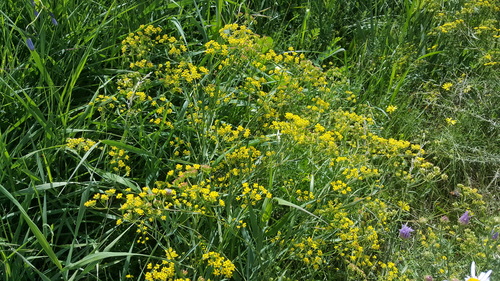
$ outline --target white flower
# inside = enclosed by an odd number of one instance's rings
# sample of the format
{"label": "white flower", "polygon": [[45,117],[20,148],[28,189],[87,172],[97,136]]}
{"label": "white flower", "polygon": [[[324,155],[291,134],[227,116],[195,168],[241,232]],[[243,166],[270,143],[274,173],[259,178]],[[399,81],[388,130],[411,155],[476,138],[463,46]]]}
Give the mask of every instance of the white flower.
{"label": "white flower", "polygon": [[480,276],[476,276],[475,264],[474,260],[471,265],[471,275],[466,278],[465,281],[490,281],[490,278],[489,278],[492,272],[492,270],[490,270],[486,272],[482,272],[478,275]]}

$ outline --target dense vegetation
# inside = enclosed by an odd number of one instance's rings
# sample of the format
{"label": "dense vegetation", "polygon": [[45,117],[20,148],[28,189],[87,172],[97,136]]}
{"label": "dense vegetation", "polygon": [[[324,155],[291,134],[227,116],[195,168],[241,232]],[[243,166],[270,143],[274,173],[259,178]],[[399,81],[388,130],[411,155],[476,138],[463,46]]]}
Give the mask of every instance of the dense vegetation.
{"label": "dense vegetation", "polygon": [[0,207],[0,276],[6,280],[452,280],[465,278],[474,260],[479,272],[492,269],[494,278],[500,269],[499,215],[500,167],[500,49],[499,0],[296,1],[249,1],[193,0],[109,1],[5,0],[0,3]]}

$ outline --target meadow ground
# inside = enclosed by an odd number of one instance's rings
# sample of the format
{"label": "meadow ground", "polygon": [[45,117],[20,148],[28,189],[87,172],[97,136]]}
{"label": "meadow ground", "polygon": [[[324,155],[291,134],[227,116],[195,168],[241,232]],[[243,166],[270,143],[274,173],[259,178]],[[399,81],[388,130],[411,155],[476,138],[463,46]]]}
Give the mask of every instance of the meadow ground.
{"label": "meadow ground", "polygon": [[494,281],[500,270],[500,195],[500,78],[500,1],[468,0],[326,1],[123,0],[67,1],[45,0],[5,0],[0,3],[0,218],[0,276],[5,280],[464,280],[487,280],[470,271],[488,272]]}

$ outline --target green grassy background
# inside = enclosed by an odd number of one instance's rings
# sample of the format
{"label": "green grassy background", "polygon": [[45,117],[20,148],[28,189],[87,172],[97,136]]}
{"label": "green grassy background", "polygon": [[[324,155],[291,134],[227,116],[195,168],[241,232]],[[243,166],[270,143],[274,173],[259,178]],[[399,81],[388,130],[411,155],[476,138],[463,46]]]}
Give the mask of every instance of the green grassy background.
{"label": "green grassy background", "polygon": [[[499,28],[500,1],[458,0],[338,1],[194,1],[78,1],[21,1],[8,0],[0,2],[0,189],[1,193],[0,276],[7,280],[118,280],[131,273],[134,279],[145,279],[147,263],[164,259],[163,249],[173,245],[182,258],[176,265],[189,271],[187,278],[224,279],[211,273],[200,261],[201,254],[211,249],[223,252],[237,267],[233,280],[422,280],[426,274],[442,279],[463,278],[473,259],[482,270],[500,270],[498,242],[491,240],[490,232],[499,230],[500,129]],[[264,114],[257,99],[243,88],[247,77],[265,77],[264,90],[279,89],[279,79],[272,80],[253,68],[250,59],[217,71],[221,58],[203,56],[203,45],[212,40],[223,42],[219,30],[231,22],[246,25],[255,33],[272,39],[257,41],[258,51],[264,53],[270,48],[283,55],[290,46],[324,71],[331,81],[330,91],[315,91],[286,102],[273,101],[275,121],[283,121],[286,111],[301,115],[315,95],[330,103],[329,112],[305,117],[330,129],[338,122],[352,122],[338,117],[337,109],[373,118],[375,123],[369,129],[379,136],[420,144],[426,151],[425,159],[441,169],[449,179],[403,183],[396,178],[392,160],[369,160],[388,171],[379,178],[390,191],[379,198],[390,205],[402,200],[411,204],[411,213],[401,212],[392,216],[391,230],[379,233],[383,247],[369,255],[392,256],[399,270],[396,277],[389,270],[373,269],[344,261],[333,247],[336,233],[315,233],[322,219],[330,219],[326,207],[331,182],[342,173],[327,168],[327,159],[315,147],[298,143],[284,133],[283,143],[259,139],[260,133],[269,136],[277,132],[263,126]],[[257,180],[282,201],[259,204],[255,211],[229,205],[212,214],[219,228],[210,219],[197,218],[192,222],[188,212],[172,218],[172,225],[158,224],[154,235],[157,245],[139,248],[134,225],[116,226],[116,220],[121,214],[109,206],[94,209],[83,206],[95,194],[113,188],[152,186],[178,164],[226,165],[215,171],[221,175],[233,168],[225,157],[242,145],[276,153],[268,158],[247,160],[256,165],[248,175],[231,178],[227,183],[236,186]],[[169,56],[160,48],[148,51],[147,59],[156,62],[166,57],[173,62],[183,60],[209,69],[212,73],[201,80],[198,85],[214,84],[221,92],[232,93],[231,101],[204,111],[202,105],[213,106],[197,85],[183,84],[183,95],[174,95],[174,90],[157,86],[159,79],[146,77],[148,70],[137,71],[147,83],[143,90],[155,98],[167,92],[174,113],[169,118],[176,129],[156,129],[146,117],[137,115],[130,119],[101,115],[90,103],[100,95],[109,96],[117,95],[120,79],[133,72],[129,64],[137,58],[121,52],[123,39],[148,24],[162,27],[165,34],[175,37],[189,49],[179,57]],[[270,243],[273,238],[265,232],[283,232],[282,239],[291,245],[308,236],[323,241],[329,259],[325,258],[319,270],[287,257],[293,250]],[[251,129],[253,138],[214,141],[209,138],[211,127],[224,123]],[[115,172],[108,162],[108,150],[113,145],[130,154],[131,175]],[[442,229],[440,218],[446,215],[454,222],[467,208],[474,212],[474,227]],[[248,231],[220,233],[221,219],[240,218],[248,223]],[[67,149],[67,138],[91,138],[99,143],[87,152]],[[397,239],[397,229],[408,220],[416,232],[411,244]],[[302,80],[300,70],[277,61],[276,66],[289,70],[296,82],[309,89],[314,82]],[[292,201],[298,189],[314,191],[318,198],[309,203]],[[345,204],[370,193],[362,183],[350,183],[358,192],[348,199],[338,197]],[[422,241],[430,239],[429,228],[442,248],[426,247]],[[365,219],[353,217],[362,207],[349,208],[349,215],[361,228]],[[348,144],[339,142],[347,155],[358,155]],[[199,183],[212,177],[199,175],[191,183]],[[29,51],[26,39],[31,39],[36,49]],[[389,105],[398,106],[392,114],[385,111]],[[352,92],[356,100],[347,99],[345,90]],[[159,236],[177,236],[168,243]],[[315,215],[311,218],[302,208]],[[197,234],[207,239],[198,241]]]}

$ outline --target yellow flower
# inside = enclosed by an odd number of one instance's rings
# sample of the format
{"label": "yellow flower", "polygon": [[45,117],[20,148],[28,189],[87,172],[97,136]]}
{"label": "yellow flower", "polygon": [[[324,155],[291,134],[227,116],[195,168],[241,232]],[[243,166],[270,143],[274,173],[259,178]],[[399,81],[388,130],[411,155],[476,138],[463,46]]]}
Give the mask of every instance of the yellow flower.
{"label": "yellow flower", "polygon": [[453,85],[452,83],[448,82],[444,84],[443,83],[442,87],[444,90],[449,91]]}
{"label": "yellow flower", "polygon": [[214,275],[219,276],[223,275],[227,278],[231,278],[236,268],[232,262],[219,254],[220,253],[212,252],[208,252],[210,253],[203,254],[202,258],[203,260],[207,260],[208,265],[212,267],[213,273]]}
{"label": "yellow flower", "polygon": [[390,114],[396,111],[397,110],[397,106],[391,105],[389,105],[388,107],[387,105],[386,112]]}
{"label": "yellow flower", "polygon": [[451,118],[446,118],[445,120],[448,125],[455,125],[457,122],[458,121]]}
{"label": "yellow flower", "polygon": [[96,200],[90,200],[84,203],[85,208],[86,207],[94,207],[96,204]]}

